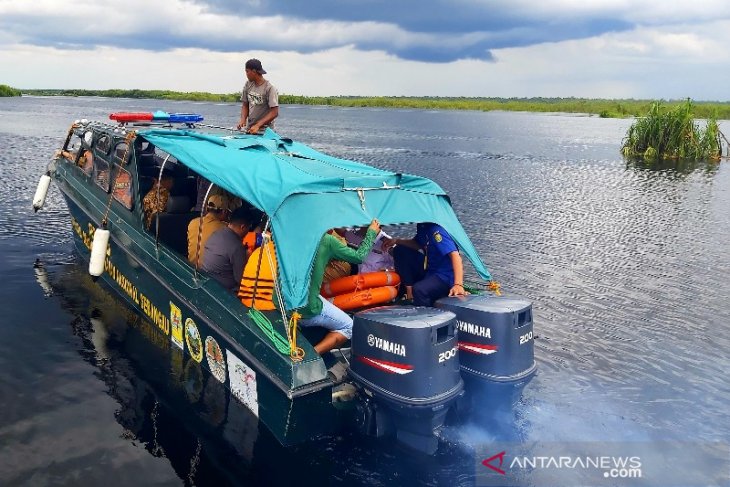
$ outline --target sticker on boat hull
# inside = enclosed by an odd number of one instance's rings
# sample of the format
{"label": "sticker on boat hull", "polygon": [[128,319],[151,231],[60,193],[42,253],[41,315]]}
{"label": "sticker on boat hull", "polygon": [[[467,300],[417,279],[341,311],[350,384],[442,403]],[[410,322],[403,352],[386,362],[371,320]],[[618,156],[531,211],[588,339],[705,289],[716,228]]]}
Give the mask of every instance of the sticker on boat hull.
{"label": "sticker on boat hull", "polygon": [[414,369],[412,365],[381,360],[363,356],[356,357],[362,362],[381,371],[392,374],[405,375],[411,373]]}
{"label": "sticker on boat hull", "polygon": [[258,409],[258,402],[256,373],[229,350],[226,350],[230,382],[230,388],[233,395],[244,405],[253,412],[257,418],[259,414]]}
{"label": "sticker on boat hull", "polygon": [[468,342],[464,342],[458,341],[458,347],[460,351],[469,352],[469,353],[485,355],[490,355],[498,352],[498,346],[496,345],[473,343]]}
{"label": "sticker on boat hull", "polygon": [[171,302],[170,303],[170,311],[171,333],[171,340],[176,346],[182,350],[184,350],[183,338],[183,334],[182,315],[181,309]]}
{"label": "sticker on boat hull", "polygon": [[224,383],[226,379],[226,363],[219,345],[215,339],[211,336],[208,336],[205,341],[205,350],[207,362],[210,370],[212,374],[219,382]]}
{"label": "sticker on boat hull", "polygon": [[191,356],[195,361],[199,363],[202,361],[203,353],[203,349],[201,337],[196,324],[191,318],[188,318],[185,323],[185,339]]}

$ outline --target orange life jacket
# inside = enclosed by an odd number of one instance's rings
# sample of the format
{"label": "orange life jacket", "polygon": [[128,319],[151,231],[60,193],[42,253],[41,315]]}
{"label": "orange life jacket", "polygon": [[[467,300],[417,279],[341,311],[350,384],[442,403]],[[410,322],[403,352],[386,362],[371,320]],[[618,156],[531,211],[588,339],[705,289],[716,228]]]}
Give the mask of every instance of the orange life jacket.
{"label": "orange life jacket", "polygon": [[[240,287],[237,295],[244,305],[252,308],[252,302],[257,310],[272,310],[276,309],[274,302],[274,288],[277,271],[277,262],[275,248],[273,242],[269,242],[253,251],[248,259],[244,269]],[[255,303],[253,303],[254,291],[255,287]],[[267,254],[270,254],[272,267]]]}
{"label": "orange life jacket", "polygon": [[249,232],[243,237],[242,242],[247,251],[247,255],[249,258],[255,249],[258,248],[257,243],[261,238],[261,234],[256,232]]}

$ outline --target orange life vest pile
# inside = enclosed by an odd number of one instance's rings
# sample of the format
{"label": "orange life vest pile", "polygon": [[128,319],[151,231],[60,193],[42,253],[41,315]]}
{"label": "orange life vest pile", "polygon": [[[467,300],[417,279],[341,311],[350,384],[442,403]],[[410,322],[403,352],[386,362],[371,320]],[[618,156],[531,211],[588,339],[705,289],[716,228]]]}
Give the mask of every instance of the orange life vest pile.
{"label": "orange life vest pile", "polygon": [[400,278],[398,274],[393,271],[380,271],[343,277],[323,284],[320,290],[322,296],[342,310],[350,310],[376,304],[381,304],[393,301],[397,297]]}

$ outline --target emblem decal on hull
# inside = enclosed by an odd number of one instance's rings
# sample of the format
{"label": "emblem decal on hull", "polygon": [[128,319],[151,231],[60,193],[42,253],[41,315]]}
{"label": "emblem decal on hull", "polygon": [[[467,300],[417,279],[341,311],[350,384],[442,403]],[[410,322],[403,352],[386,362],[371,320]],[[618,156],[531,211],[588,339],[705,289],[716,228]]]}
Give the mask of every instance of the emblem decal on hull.
{"label": "emblem decal on hull", "polygon": [[259,417],[257,386],[256,373],[229,350],[226,350],[229,371],[230,387],[233,396],[245,406],[252,411],[255,416]]}
{"label": "emblem decal on hull", "polygon": [[201,337],[195,322],[190,318],[188,318],[185,323],[185,339],[191,356],[195,361],[199,363],[202,361],[203,349]]}
{"label": "emblem decal on hull", "polygon": [[459,350],[466,352],[477,354],[488,355],[492,354],[497,353],[498,349],[497,345],[480,344],[476,343],[462,342],[458,343]]}
{"label": "emblem decal on hull", "polygon": [[389,373],[393,373],[401,375],[409,374],[414,370],[412,365],[396,363],[387,361],[380,360],[362,356],[358,356],[358,359],[362,362],[373,367]]}
{"label": "emblem decal on hull", "polygon": [[171,302],[170,303],[170,310],[171,332],[171,340],[176,346],[182,350],[184,350],[183,338],[183,334],[182,315],[181,309]]}
{"label": "emblem decal on hull", "polygon": [[220,347],[217,342],[212,336],[208,336],[205,341],[205,349],[206,357],[211,373],[219,382],[224,383],[226,379],[226,364]]}

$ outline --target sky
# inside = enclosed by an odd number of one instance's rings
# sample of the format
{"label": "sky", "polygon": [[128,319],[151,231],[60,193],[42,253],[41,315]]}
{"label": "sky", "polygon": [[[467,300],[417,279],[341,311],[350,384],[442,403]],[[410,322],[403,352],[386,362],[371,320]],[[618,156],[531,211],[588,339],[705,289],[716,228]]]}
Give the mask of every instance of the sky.
{"label": "sky", "polygon": [[672,99],[730,101],[730,3],[726,0],[407,0],[116,0],[0,0],[0,82],[17,88],[150,89],[228,93],[239,92],[244,81],[244,62],[252,56],[261,60],[267,77],[282,94],[315,96],[344,95],[379,96],[549,97]]}

